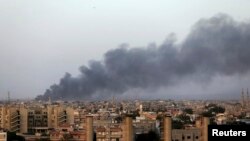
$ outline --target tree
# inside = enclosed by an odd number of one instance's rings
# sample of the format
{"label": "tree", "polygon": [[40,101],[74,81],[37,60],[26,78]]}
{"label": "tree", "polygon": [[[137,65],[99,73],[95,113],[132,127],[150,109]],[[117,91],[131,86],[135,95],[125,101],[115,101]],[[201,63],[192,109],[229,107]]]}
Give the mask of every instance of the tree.
{"label": "tree", "polygon": [[202,115],[202,116],[209,117],[213,117],[217,114],[220,113],[224,113],[225,112],[225,108],[224,108],[220,106],[218,106],[214,104],[210,104],[207,106],[205,107],[209,110],[203,112]]}
{"label": "tree", "polygon": [[139,111],[140,110],[135,110],[137,111],[131,111],[133,112],[129,114],[125,114],[127,115],[125,116],[132,117],[132,119],[136,119],[136,117],[140,116]]}
{"label": "tree", "polygon": [[173,120],[172,123],[172,128],[175,129],[183,129],[184,125],[181,121],[177,120]]}
{"label": "tree", "polygon": [[62,141],[68,141],[74,138],[73,137],[71,134],[67,133],[63,134],[63,136]]}
{"label": "tree", "polygon": [[136,137],[136,141],[160,141],[160,138],[158,134],[154,131],[149,131],[148,133],[144,134],[140,134]]}
{"label": "tree", "polygon": [[117,123],[121,123],[122,121],[122,117],[121,116],[117,116],[116,118],[115,116],[115,120]]}
{"label": "tree", "polygon": [[158,114],[156,118],[156,119],[160,121],[163,120],[164,116],[165,115],[159,114]]}
{"label": "tree", "polygon": [[214,116],[211,111],[205,111],[207,112],[203,112],[201,115],[204,117],[213,117]]}
{"label": "tree", "polygon": [[209,110],[212,112],[216,113],[216,114],[220,113],[224,113],[225,112],[225,108],[218,106],[214,106],[216,107],[213,107]]}
{"label": "tree", "polygon": [[185,114],[186,113],[189,114],[193,114],[193,109],[189,108],[187,108],[183,110]]}
{"label": "tree", "polygon": [[185,124],[191,124],[192,123],[190,117],[185,114],[182,114],[176,117],[179,119],[181,120],[179,121],[181,121]]}
{"label": "tree", "polygon": [[7,141],[25,141],[25,138],[21,136],[15,134],[17,133],[13,132],[7,132]]}
{"label": "tree", "polygon": [[225,108],[222,107],[215,104],[208,104],[210,105],[204,107],[207,109],[209,110],[207,111],[213,112],[217,114],[218,113],[224,113],[225,112]]}

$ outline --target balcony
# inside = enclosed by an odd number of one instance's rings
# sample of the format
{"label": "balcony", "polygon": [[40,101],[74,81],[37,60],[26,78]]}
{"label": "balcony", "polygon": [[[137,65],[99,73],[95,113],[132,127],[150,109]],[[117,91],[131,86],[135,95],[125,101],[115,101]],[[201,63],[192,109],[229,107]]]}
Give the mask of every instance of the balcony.
{"label": "balcony", "polygon": [[117,135],[114,134],[109,136],[111,137],[109,138],[121,138],[123,136],[120,134],[115,134]]}
{"label": "balcony", "polygon": [[96,134],[96,137],[99,138],[106,138],[106,135],[100,134]]}
{"label": "balcony", "polygon": [[16,132],[20,130],[20,123],[18,123],[14,125],[11,125],[11,131]]}
{"label": "balcony", "polygon": [[67,117],[66,113],[62,113],[58,115],[58,119],[62,118]]}
{"label": "balcony", "polygon": [[15,113],[11,114],[11,120],[15,119],[16,118],[20,118],[20,114],[18,113]]}
{"label": "balcony", "polygon": [[12,124],[20,123],[20,120],[18,119],[16,120],[12,120],[11,123]]}
{"label": "balcony", "polygon": [[63,123],[67,121],[66,117],[65,120],[63,117],[62,119],[58,119],[58,123]]}

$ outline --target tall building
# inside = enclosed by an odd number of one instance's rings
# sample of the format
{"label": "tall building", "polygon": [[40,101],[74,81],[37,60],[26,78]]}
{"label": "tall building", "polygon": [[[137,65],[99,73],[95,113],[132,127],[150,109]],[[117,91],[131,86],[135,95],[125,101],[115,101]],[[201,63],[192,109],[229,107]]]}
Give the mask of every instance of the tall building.
{"label": "tall building", "polygon": [[72,131],[62,131],[64,130],[56,131],[52,131],[50,134],[50,140],[53,141],[69,140],[80,141],[93,141],[94,137],[93,124],[93,117],[91,116],[85,116],[84,124],[84,128],[80,130]]}
{"label": "tall building", "polygon": [[247,88],[246,101],[246,106],[249,107],[250,105],[249,92]]}
{"label": "tall building", "polygon": [[56,128],[60,126],[62,124],[66,123],[73,124],[74,122],[74,110],[73,108],[67,107],[67,108],[60,105],[48,105],[47,108],[48,125],[49,128]]}
{"label": "tall building", "polygon": [[0,128],[2,128],[10,130],[10,131],[26,133],[27,131],[27,109],[24,107],[23,106],[17,107],[2,106],[1,108],[0,106]]}
{"label": "tall building", "polygon": [[47,132],[49,128],[57,128],[61,125],[66,124],[64,123],[73,124],[74,122],[74,110],[71,108],[65,108],[61,106],[49,105],[47,108],[43,107],[26,107],[23,105],[17,105],[19,106],[13,105],[6,105],[0,107],[0,128],[3,128],[8,130],[11,131],[19,133],[43,133]]}
{"label": "tall building", "polygon": [[126,117],[124,121],[123,128],[123,141],[133,141],[134,139],[134,132],[132,118],[130,117]]}
{"label": "tall building", "polygon": [[118,126],[119,127],[111,126],[113,127],[100,126],[102,127],[97,127],[96,130],[96,140],[99,141],[105,140],[118,141],[122,141],[122,128]]}
{"label": "tall building", "polygon": [[209,122],[209,118],[205,117],[201,118],[200,119],[196,121],[196,128],[186,129],[172,129],[172,121],[171,117],[164,117],[161,129],[162,130],[164,131],[161,131],[161,140],[164,141],[208,141],[208,130],[207,130]]}
{"label": "tall building", "polygon": [[6,123],[7,125],[7,121],[8,119],[6,115],[7,115],[7,108],[5,106],[1,106],[3,107],[0,107],[0,128],[3,128],[7,126]]}
{"label": "tall building", "polygon": [[172,139],[172,121],[171,117],[165,117],[163,122],[164,126],[163,129],[164,127],[163,132],[164,141],[171,141]]}
{"label": "tall building", "polygon": [[86,141],[93,141],[93,137],[94,133],[93,128],[93,117],[91,116],[87,116],[86,119]]}
{"label": "tall building", "polygon": [[46,108],[38,107],[34,107],[36,108],[29,108],[28,111],[28,132],[31,133],[45,133],[48,129],[48,113]]}

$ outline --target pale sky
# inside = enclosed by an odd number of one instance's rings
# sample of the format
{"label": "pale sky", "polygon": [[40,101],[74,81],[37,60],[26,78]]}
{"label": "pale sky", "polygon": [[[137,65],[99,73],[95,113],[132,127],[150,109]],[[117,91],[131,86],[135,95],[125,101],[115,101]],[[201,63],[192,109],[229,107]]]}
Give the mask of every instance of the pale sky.
{"label": "pale sky", "polygon": [[[43,94],[47,88],[51,85],[58,82],[65,72],[69,72],[74,76],[79,74],[78,68],[82,65],[87,65],[88,60],[101,60],[104,53],[111,49],[117,48],[121,44],[126,43],[133,47],[146,46],[151,43],[161,44],[170,33],[175,33],[177,37],[178,43],[182,41],[196,22],[202,18],[209,18],[219,13],[224,13],[231,16],[237,21],[250,21],[250,0],[141,0],[0,0],[0,99],[7,99],[7,92],[10,91],[12,98],[33,98],[39,94]],[[239,80],[238,84],[243,82]]]}

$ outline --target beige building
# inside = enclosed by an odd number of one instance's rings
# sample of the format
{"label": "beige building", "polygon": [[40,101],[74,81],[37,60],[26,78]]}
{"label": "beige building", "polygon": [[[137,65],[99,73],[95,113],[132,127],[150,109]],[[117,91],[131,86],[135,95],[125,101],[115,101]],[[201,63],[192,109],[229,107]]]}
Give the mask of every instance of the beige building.
{"label": "beige building", "polygon": [[172,132],[172,140],[175,141],[200,141],[201,139],[201,130],[197,129],[185,129],[187,130],[183,129],[184,130],[178,129],[173,129]]}
{"label": "beige building", "polygon": [[125,118],[123,122],[124,123],[114,124],[111,123],[107,125],[101,125],[103,126],[96,127],[96,140],[99,141],[134,141],[134,129],[133,122],[131,117],[125,117]]}
{"label": "beige building", "polygon": [[58,105],[49,105],[46,107],[39,106],[33,107],[26,107],[23,105],[9,105],[7,106],[1,106],[0,109],[0,128],[7,129],[7,130],[19,133],[43,133],[47,132],[49,128],[57,128],[61,125],[66,123],[71,124],[75,123],[74,122],[74,112],[73,108],[68,107],[66,108],[62,106]]}
{"label": "beige building", "polygon": [[185,129],[172,129],[172,121],[171,117],[165,117],[161,129],[161,140],[164,141],[208,141],[208,132],[209,118],[203,117],[196,121],[196,126],[195,128]]}
{"label": "beige building", "polygon": [[7,141],[7,133],[5,132],[0,132],[0,141]]}
{"label": "beige building", "polygon": [[151,120],[143,119],[144,120],[140,120],[133,122],[134,129],[134,133],[137,134],[144,134],[149,132],[150,131],[156,131],[156,122],[155,120]]}
{"label": "beige building", "polygon": [[0,109],[0,128],[2,128],[7,129],[11,131],[18,132],[26,133],[27,131],[27,109],[22,106],[18,107],[14,107],[2,106]]}
{"label": "beige building", "polygon": [[131,117],[126,117],[123,124],[123,141],[133,141],[134,139],[134,133],[133,122]]}
{"label": "beige building", "polygon": [[66,123],[70,124],[74,124],[74,109],[69,107],[65,107],[58,105],[48,105],[47,108],[48,125],[49,128],[55,128],[59,127],[59,125]]}
{"label": "beige building", "polygon": [[94,134],[93,129],[93,117],[89,116],[84,117],[86,118],[85,120],[84,129],[76,131],[52,131],[50,134],[50,140],[53,141],[59,141],[63,140],[72,141],[70,140],[75,141],[93,141]]}
{"label": "beige building", "polygon": [[122,131],[121,127],[108,127],[110,128],[102,127],[98,127],[96,130],[96,137],[97,141],[122,141]]}
{"label": "beige building", "polygon": [[7,115],[7,110],[5,109],[8,109],[4,106],[1,106],[0,109],[0,128],[3,128],[7,126],[6,122],[7,124],[7,119],[8,119],[6,115]]}
{"label": "beige building", "polygon": [[31,133],[45,133],[48,129],[48,123],[47,110],[44,108],[38,107],[34,107],[36,108],[30,108],[28,111],[28,125],[27,123],[28,128],[28,132]]}
{"label": "beige building", "polygon": [[[93,117],[84,115],[84,116],[80,113],[76,114],[74,109],[69,107],[65,107],[61,105],[52,105],[42,106],[26,107],[23,105],[11,105],[7,106],[0,106],[0,128],[2,128],[19,133],[50,133],[50,139],[54,141],[58,141],[65,137],[65,133],[69,134],[72,140],[83,141],[93,141],[94,135]],[[207,130],[209,122],[209,118],[201,118],[196,121],[196,127],[189,129],[172,129],[172,121],[171,117],[165,117],[162,124],[161,129],[161,141],[208,141],[208,135]],[[118,141],[134,141],[134,136],[136,132],[144,133],[150,129],[154,128],[154,124],[147,126],[149,121],[142,122],[138,123],[133,123],[132,117],[126,117],[123,121],[123,123],[117,124],[120,126],[113,126],[98,128],[96,129],[96,133],[97,141],[105,141],[109,140]],[[81,125],[81,130],[76,131],[70,130],[71,126],[75,123],[75,119],[78,119],[79,125]],[[50,132],[51,128],[58,129]],[[65,125],[68,125],[66,129]]]}

